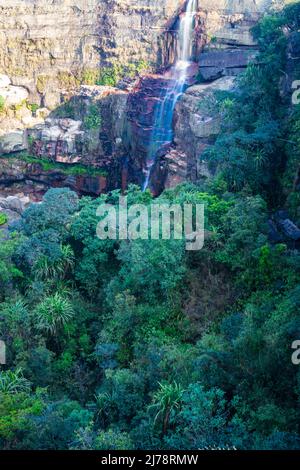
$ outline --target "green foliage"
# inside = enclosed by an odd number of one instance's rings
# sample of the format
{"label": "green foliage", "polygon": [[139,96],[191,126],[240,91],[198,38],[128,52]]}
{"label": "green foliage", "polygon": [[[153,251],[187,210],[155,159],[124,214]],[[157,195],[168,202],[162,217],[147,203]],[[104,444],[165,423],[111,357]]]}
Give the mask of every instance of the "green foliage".
{"label": "green foliage", "polygon": [[36,111],[41,107],[38,104],[34,103],[27,103],[27,106],[30,111],[34,114],[36,113]]}
{"label": "green foliage", "polygon": [[94,70],[95,69],[84,69],[82,72],[80,79],[81,79],[81,83],[85,85],[90,85],[90,86],[94,85],[98,82],[99,78],[99,73],[98,69]]}
{"label": "green foliage", "polygon": [[248,197],[239,201],[228,211],[223,228],[223,244],[216,253],[217,260],[227,264],[234,270],[238,270],[242,271],[242,278],[255,280],[254,271],[257,265],[257,258],[259,257],[260,251],[267,241],[267,214],[265,202],[258,196],[254,197]]}
{"label": "green foliage", "polygon": [[165,440],[170,448],[185,449],[200,449],[222,447],[220,448],[232,447],[237,444],[238,436],[238,431],[237,426],[230,422],[229,412],[224,392],[214,387],[207,392],[200,384],[196,383],[190,385],[186,391],[181,395],[181,404],[179,412],[174,416],[174,422],[175,432],[167,436]]}
{"label": "green foliage", "polygon": [[100,75],[97,81],[97,85],[112,86],[116,86],[117,84],[123,77],[128,76],[134,78],[138,74],[147,70],[149,66],[145,61],[141,60],[140,62],[124,65],[117,63],[112,64],[104,68],[100,71]]}
{"label": "green foliage", "polygon": [[133,450],[133,445],[129,435],[127,433],[123,433],[119,431],[108,430],[107,432],[103,431],[99,433],[95,440],[94,449],[99,450],[108,450],[106,449],[115,450]]}
{"label": "green foliage", "polygon": [[0,112],[4,111],[5,107],[5,100],[1,95],[0,97]]}
{"label": "green foliage", "polygon": [[5,372],[0,372],[0,394],[4,393],[13,394],[24,392],[28,392],[30,389],[30,383],[23,375],[21,369],[17,369],[16,371],[9,370]]}
{"label": "green foliage", "polygon": [[68,189],[61,189],[57,190],[51,189],[46,194],[40,204],[29,206],[22,215],[22,218],[19,224],[20,229],[25,236],[25,238],[18,250],[18,256],[32,267],[41,256],[46,256],[53,262],[63,256],[62,248],[62,244],[67,238],[72,214],[74,214],[78,206],[78,198],[76,194]]}
{"label": "green foliage", "polygon": [[84,127],[89,130],[98,129],[100,128],[102,120],[101,117],[101,113],[99,107],[96,105],[90,105],[87,116],[84,119]]}
{"label": "green foliage", "polygon": [[160,388],[153,396],[153,404],[148,408],[157,411],[154,418],[155,425],[160,420],[162,424],[162,434],[165,435],[168,429],[170,421],[174,420],[174,416],[176,412],[180,407],[184,391],[180,385],[175,382],[172,384],[158,384]]}
{"label": "green foliage", "polygon": [[147,241],[141,240],[136,240],[131,243],[122,243],[118,252],[118,258],[122,266],[120,270],[119,275],[110,285],[110,290],[118,292],[119,289],[125,290],[129,289],[134,295],[149,301],[155,298],[163,298],[167,295],[171,295],[179,285],[185,272],[184,259],[184,247],[183,243],[176,240],[171,240],[167,242],[160,240],[151,240]]}
{"label": "green foliage", "polygon": [[13,280],[22,277],[23,275],[22,271],[18,269],[13,260],[13,256],[18,247],[20,243],[20,239],[18,239],[17,235],[12,235],[12,237],[8,239],[3,238],[5,237],[1,233],[0,238],[0,284],[2,288],[2,294],[5,287]]}
{"label": "green foliage", "polygon": [[50,259],[46,256],[41,256],[36,262],[33,268],[33,272],[36,279],[39,280],[56,279],[54,280],[64,279],[68,273],[68,272],[73,270],[74,266],[74,254],[72,249],[70,245],[62,245],[61,248],[61,256],[57,259]]}
{"label": "green foliage", "polygon": [[0,406],[0,444],[2,449],[11,449],[16,448],[16,443],[21,437],[25,433],[29,431],[29,421],[28,416],[33,416],[40,413],[43,408],[43,403],[39,396],[35,394],[30,396],[24,392],[22,393],[1,393]]}
{"label": "green foliage", "polygon": [[69,300],[65,298],[63,298],[60,294],[56,292],[53,296],[45,298],[36,308],[35,313],[37,324],[37,328],[48,333],[52,335],[57,335],[60,328],[66,326],[71,319],[74,314],[73,308]]}
{"label": "green foliage", "polygon": [[92,413],[82,408],[78,402],[65,399],[50,403],[45,403],[42,412],[32,416],[28,417],[28,424],[29,428],[22,441],[21,448],[26,449],[53,450],[63,450],[71,447],[80,429],[86,427],[92,418]]}
{"label": "green foliage", "polygon": [[283,130],[285,126],[283,115],[283,104],[280,93],[280,80],[283,80],[286,57],[287,38],[284,30],[290,22],[290,13],[285,16],[285,9],[283,14],[265,15],[253,30],[254,35],[260,46],[260,52],[254,64],[248,66],[245,72],[238,79],[238,91],[219,97],[219,111],[222,117],[222,132],[217,138],[215,144],[205,152],[204,156],[212,167],[216,167],[226,181],[230,190],[239,191],[246,187],[254,194],[264,194],[273,205],[278,203],[274,198],[280,183],[280,172],[284,163],[283,142]]}
{"label": "green foliage", "polygon": [[35,156],[29,155],[24,152],[20,152],[17,157],[12,155],[5,156],[8,158],[14,159],[16,158],[20,159],[29,163],[33,163],[41,165],[43,171],[49,172],[54,171],[67,175],[80,175],[101,176],[106,176],[106,171],[100,168],[94,168],[91,166],[87,166],[79,164],[68,164],[56,162],[53,162],[47,159],[39,158]]}
{"label": "green foliage", "polygon": [[0,213],[0,226],[6,224],[8,220],[8,218],[6,214],[4,213]]}
{"label": "green foliage", "polygon": [[117,83],[120,79],[122,75],[123,67],[119,64],[114,64],[109,67],[104,68],[100,73],[99,81],[97,82],[99,85],[108,86],[116,86]]}

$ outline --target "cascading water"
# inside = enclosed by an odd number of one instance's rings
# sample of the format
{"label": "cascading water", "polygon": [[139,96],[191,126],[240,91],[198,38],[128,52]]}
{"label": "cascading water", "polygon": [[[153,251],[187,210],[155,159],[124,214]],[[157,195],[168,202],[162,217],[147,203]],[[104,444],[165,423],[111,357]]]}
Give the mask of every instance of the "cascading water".
{"label": "cascading water", "polygon": [[188,0],[186,10],[180,18],[178,34],[178,44],[177,61],[170,71],[171,84],[164,97],[161,97],[160,104],[157,108],[154,117],[154,125],[146,162],[145,175],[145,179],[142,190],[146,190],[150,182],[151,172],[156,161],[159,150],[172,142],[173,136],[172,124],[174,109],[177,101],[183,92],[186,84],[188,69],[191,64],[193,44],[194,17],[197,10],[197,4],[198,0]]}

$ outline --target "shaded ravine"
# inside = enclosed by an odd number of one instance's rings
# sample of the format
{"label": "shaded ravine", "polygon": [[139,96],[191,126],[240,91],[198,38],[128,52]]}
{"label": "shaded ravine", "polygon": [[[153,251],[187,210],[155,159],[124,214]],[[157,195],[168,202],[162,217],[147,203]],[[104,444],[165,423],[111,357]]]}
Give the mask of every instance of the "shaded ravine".
{"label": "shaded ravine", "polygon": [[156,109],[154,115],[154,123],[144,171],[145,175],[143,186],[143,190],[147,189],[151,180],[152,170],[156,162],[159,150],[171,144],[173,137],[173,132],[172,125],[174,110],[177,101],[185,89],[189,68],[191,64],[193,49],[193,41],[194,19],[197,9],[198,0],[188,0],[186,10],[180,17],[178,35],[178,46],[177,59],[175,64],[168,73],[170,80],[170,86],[162,97]]}

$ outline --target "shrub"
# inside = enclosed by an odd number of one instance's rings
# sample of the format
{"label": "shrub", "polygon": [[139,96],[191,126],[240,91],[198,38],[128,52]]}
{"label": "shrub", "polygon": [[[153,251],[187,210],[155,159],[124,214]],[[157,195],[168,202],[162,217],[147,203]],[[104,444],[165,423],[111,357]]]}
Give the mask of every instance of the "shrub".
{"label": "shrub", "polygon": [[99,128],[101,124],[101,118],[100,111],[97,105],[91,105],[89,109],[88,115],[85,117],[84,121],[84,125],[86,129],[90,130]]}
{"label": "shrub", "polygon": [[6,224],[8,220],[8,216],[4,213],[0,213],[0,226]]}
{"label": "shrub", "polygon": [[5,100],[1,95],[0,97],[0,112],[4,110],[5,106]]}

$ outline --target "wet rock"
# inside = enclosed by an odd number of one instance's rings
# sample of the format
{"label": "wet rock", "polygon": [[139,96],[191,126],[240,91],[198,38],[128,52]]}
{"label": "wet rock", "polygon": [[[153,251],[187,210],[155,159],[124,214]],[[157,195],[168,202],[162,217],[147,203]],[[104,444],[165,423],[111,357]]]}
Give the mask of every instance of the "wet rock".
{"label": "wet rock", "polygon": [[[157,113],[165,97],[174,84],[176,80],[169,69],[163,74],[149,74],[141,78],[135,89],[129,95],[127,103],[127,117],[129,124],[128,128],[131,151],[135,165],[141,172],[145,167],[150,145],[153,137],[153,131],[155,124]],[[168,151],[172,142],[172,137],[170,134],[170,139],[162,139],[161,147],[158,151],[158,156],[164,156]],[[195,76],[198,70],[198,65],[192,63],[188,71],[186,82],[191,83],[195,82]]]}
{"label": "wet rock", "polygon": [[200,84],[189,87],[178,102],[175,108],[174,125],[174,141],[179,152],[183,151],[186,155],[187,161],[187,172],[188,178],[194,181],[202,177],[206,178],[211,176],[207,163],[201,160],[201,155],[206,148],[212,144],[220,129],[220,123],[221,117],[216,110],[217,109],[214,96],[214,92],[218,90],[230,91],[234,89],[235,85],[235,77],[223,77],[209,84]]}

